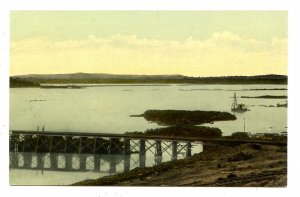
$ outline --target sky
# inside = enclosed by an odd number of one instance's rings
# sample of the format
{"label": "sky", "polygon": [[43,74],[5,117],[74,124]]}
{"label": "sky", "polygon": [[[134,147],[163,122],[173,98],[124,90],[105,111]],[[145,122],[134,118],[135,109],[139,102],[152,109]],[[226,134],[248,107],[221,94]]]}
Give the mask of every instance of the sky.
{"label": "sky", "polygon": [[288,70],[287,38],[288,32],[288,11],[11,11],[10,18],[10,75],[35,74],[51,74],[83,72],[88,73],[135,74],[180,74],[188,76],[217,76],[240,75],[287,74]]}

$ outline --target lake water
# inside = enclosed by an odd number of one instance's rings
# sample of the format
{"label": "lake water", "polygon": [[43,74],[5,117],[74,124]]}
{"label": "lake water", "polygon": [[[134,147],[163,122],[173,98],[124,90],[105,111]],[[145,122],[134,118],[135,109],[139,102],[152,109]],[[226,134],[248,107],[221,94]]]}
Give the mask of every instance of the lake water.
{"label": "lake water", "polygon": [[241,96],[282,95],[287,95],[287,90],[268,90],[254,91],[249,89],[272,89],[287,88],[287,85],[179,85],[176,84],[164,86],[150,85],[145,86],[141,85],[104,85],[93,87],[89,87],[82,89],[53,89],[31,88],[10,88],[10,129],[27,130],[36,130],[39,125],[40,130],[44,125],[46,131],[98,132],[121,133],[128,131],[144,131],[151,128],[157,128],[158,124],[146,121],[143,117],[130,117],[130,115],[135,115],[140,114],[149,109],[203,110],[216,111],[223,111],[230,112],[231,108],[233,94],[236,92],[238,97],[238,101],[246,104],[251,111],[240,114],[236,114],[238,120],[232,121],[216,122],[207,126],[220,128],[224,135],[229,135],[233,132],[239,131],[243,131],[244,119],[245,117],[246,131],[254,133],[263,132],[279,132],[286,131],[287,123],[287,108],[281,107],[265,107],[270,105],[275,106],[279,103],[285,103],[287,99],[267,99],[239,98]]}
{"label": "lake water", "polygon": [[[287,90],[250,90],[253,89],[278,89],[287,88],[287,85],[184,85],[180,84],[164,85],[107,85],[93,86],[81,89],[54,89],[32,88],[10,88],[10,130],[37,130],[38,125],[40,130],[44,126],[46,131],[92,132],[115,133],[123,133],[127,131],[144,131],[151,128],[155,128],[160,127],[155,123],[147,122],[143,117],[130,117],[130,115],[135,115],[140,114],[149,109],[167,109],[190,110],[220,111],[231,112],[232,97],[235,91],[238,97],[238,102],[245,103],[250,110],[244,113],[236,113],[237,120],[231,121],[214,122],[214,124],[207,124],[204,126],[216,127],[220,128],[224,135],[230,135],[232,132],[243,131],[245,122],[247,132],[256,133],[264,132],[279,133],[287,130],[287,108],[283,107],[276,107],[277,103],[282,104],[287,103],[287,99],[265,99],[239,98],[243,96],[282,95],[287,95]],[[59,172],[32,170],[10,169],[10,183],[17,185],[44,185],[61,185],[70,184],[80,180],[97,178],[109,174],[108,172]],[[146,166],[150,166],[154,165],[154,159],[151,155],[147,155]],[[194,147],[193,153],[201,152],[202,147]],[[131,162],[130,169],[137,167],[136,162]],[[121,172],[122,166],[116,166],[116,172]],[[163,161],[169,161],[168,156],[165,156]],[[133,155],[132,160],[136,160]]]}

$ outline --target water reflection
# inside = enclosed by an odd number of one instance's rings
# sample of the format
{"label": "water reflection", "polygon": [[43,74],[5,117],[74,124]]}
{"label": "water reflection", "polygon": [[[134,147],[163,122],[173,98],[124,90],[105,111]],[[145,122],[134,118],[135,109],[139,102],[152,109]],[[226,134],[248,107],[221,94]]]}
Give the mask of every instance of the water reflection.
{"label": "water reflection", "polygon": [[130,170],[130,155],[112,155],[86,154],[54,153],[31,153],[27,152],[25,153],[10,153],[10,168],[13,169],[39,170],[58,171],[64,171],[68,172],[77,171],[83,172],[88,171],[92,171],[97,172],[101,171],[103,166],[105,172],[108,167],[110,175],[116,173],[116,166],[122,163],[124,164],[124,171]]}
{"label": "water reflection", "polygon": [[[93,179],[108,175],[119,173],[133,169],[137,167],[146,167],[156,165],[168,161],[176,159],[183,159],[188,155],[181,154],[179,150],[175,158],[167,153],[154,155],[151,151],[148,151],[143,154],[137,153],[129,155],[116,155],[86,154],[54,153],[33,153],[25,152],[27,153],[10,152],[10,184],[15,185],[65,185],[86,179]],[[192,144],[192,154],[198,153],[202,151],[202,144]],[[167,147],[161,146],[162,150]]]}

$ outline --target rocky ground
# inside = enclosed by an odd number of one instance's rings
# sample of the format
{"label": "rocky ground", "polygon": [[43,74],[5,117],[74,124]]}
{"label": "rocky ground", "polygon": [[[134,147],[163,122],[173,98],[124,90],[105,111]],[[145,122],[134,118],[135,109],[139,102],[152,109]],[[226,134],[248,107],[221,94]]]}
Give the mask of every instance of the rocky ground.
{"label": "rocky ground", "polygon": [[107,185],[114,186],[229,186],[233,187],[237,186],[250,187],[283,187],[287,186],[287,150],[286,146],[265,145],[255,144],[243,144],[241,145],[232,147],[228,146],[212,145],[204,145],[204,152],[183,160],[163,163],[157,166],[144,168],[137,168],[130,171],[112,176],[103,177],[95,180],[88,180],[76,183],[73,185],[92,186],[98,185],[101,186]]}

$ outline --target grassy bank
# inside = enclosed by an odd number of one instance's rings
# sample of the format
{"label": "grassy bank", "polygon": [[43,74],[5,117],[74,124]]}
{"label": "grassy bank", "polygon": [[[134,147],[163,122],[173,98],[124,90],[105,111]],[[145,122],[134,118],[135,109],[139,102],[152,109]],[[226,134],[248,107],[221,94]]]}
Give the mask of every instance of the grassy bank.
{"label": "grassy bank", "polygon": [[103,177],[98,179],[83,181],[73,184],[79,186],[140,186],[243,186],[260,187],[264,186],[269,187],[285,187],[287,184],[287,151],[286,146],[262,145],[259,150],[252,144],[245,144],[238,146],[221,146],[217,145],[205,146],[203,152],[186,159],[168,162],[153,167],[141,168],[136,168],[128,172],[121,173],[116,175]]}

